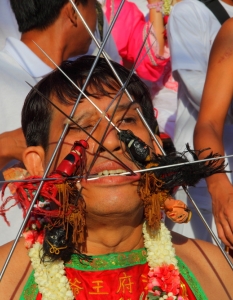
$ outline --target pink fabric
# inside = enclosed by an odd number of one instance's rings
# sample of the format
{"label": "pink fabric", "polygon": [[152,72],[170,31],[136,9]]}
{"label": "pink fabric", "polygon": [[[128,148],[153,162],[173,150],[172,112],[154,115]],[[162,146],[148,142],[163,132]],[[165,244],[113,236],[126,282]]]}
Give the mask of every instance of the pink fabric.
{"label": "pink fabric", "polygon": [[[124,59],[132,63],[135,61],[144,40],[151,26],[150,22],[146,22],[144,16],[134,3],[125,1],[118,18],[114,26],[112,33],[120,55]],[[157,56],[158,46],[154,33],[152,28],[152,30],[148,37],[139,59],[140,64],[136,69],[137,73],[142,79],[154,82],[158,80],[161,82],[160,88],[165,85],[171,75],[170,58],[170,53],[168,48],[166,46],[164,57]],[[111,22],[111,19],[115,14],[120,4],[121,0],[107,0],[106,5],[105,14],[109,23]],[[146,52],[153,45],[149,52]],[[112,12],[112,7],[115,10]]]}

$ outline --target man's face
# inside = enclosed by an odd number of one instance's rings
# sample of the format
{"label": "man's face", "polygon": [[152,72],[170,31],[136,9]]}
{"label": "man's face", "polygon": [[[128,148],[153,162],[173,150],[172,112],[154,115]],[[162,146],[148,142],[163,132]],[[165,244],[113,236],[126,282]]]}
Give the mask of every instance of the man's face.
{"label": "man's face", "polygon": [[[131,170],[137,170],[138,168],[133,161],[126,156],[125,150],[125,146],[119,139],[116,129],[111,124],[103,141],[103,146],[107,148],[109,152],[102,148],[98,155],[93,167],[90,172],[91,175],[100,175],[98,179],[89,181],[84,179],[81,180],[82,194],[86,203],[87,212],[101,214],[120,213],[137,209],[141,209],[142,205],[137,189],[140,178],[140,173],[134,175],[124,176],[117,175],[117,173],[127,171],[124,164],[128,166]],[[152,148],[154,148],[150,135],[141,120],[136,110],[137,108],[141,109],[136,102],[129,106],[130,102],[126,95],[123,95],[118,105],[112,121],[120,130],[130,130]],[[86,98],[79,104],[73,119],[87,131],[91,132],[101,117],[101,120],[92,134],[93,137],[100,142],[108,125],[108,121],[104,117]],[[58,163],[69,153],[74,142],[83,139],[88,139],[89,148],[86,151],[86,170],[88,170],[93,160],[99,145],[90,137],[74,124],[70,124],[69,130],[60,151],[59,157],[56,162]],[[49,140],[50,144],[46,157],[47,164],[55,147],[54,143],[58,141],[67,118],[55,109],[52,118]],[[108,108],[112,100],[110,97],[105,96],[100,99],[90,98],[99,109],[111,117],[116,105],[116,101]],[[72,107],[59,104],[55,102],[66,114],[70,114]],[[111,171],[112,175],[102,177],[101,174]],[[111,155],[112,152],[119,160],[119,161]]]}

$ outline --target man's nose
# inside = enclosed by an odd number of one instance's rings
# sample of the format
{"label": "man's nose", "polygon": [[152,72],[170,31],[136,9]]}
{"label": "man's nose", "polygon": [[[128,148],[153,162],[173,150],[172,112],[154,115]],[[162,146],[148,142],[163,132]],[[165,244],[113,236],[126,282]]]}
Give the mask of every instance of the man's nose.
{"label": "man's nose", "polygon": [[[98,139],[101,144],[111,152],[122,151],[122,146],[124,146],[121,142],[118,135],[118,131],[111,125],[109,125],[107,131],[105,126],[104,130],[101,130],[102,134],[99,135]],[[104,152],[106,150],[100,146],[100,152]]]}

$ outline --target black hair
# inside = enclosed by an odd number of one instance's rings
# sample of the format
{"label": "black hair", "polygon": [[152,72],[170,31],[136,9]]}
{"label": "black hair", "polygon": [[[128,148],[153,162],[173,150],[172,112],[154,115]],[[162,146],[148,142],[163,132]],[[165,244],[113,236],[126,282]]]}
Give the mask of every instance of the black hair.
{"label": "black hair", "polygon": [[[42,98],[36,91],[32,89],[26,98],[22,112],[22,127],[26,140],[27,146],[36,146],[41,145],[46,151],[48,144],[50,125],[53,110],[52,106],[47,100]],[[50,99],[55,96],[57,101],[64,105],[73,105],[79,96],[79,91],[59,70],[55,70],[39,82],[35,87],[43,94]],[[108,64],[105,59],[100,57],[89,81],[85,94],[100,98],[105,95],[109,96],[108,90],[117,92],[120,88],[119,84]],[[154,133],[158,125],[154,115],[153,107],[150,94],[145,84],[141,81],[137,75],[133,74],[128,84],[127,89],[134,101],[140,104],[143,115]],[[95,59],[95,56],[83,56],[72,62],[68,61],[62,63],[61,68],[66,75],[77,85],[81,88],[84,84]],[[126,82],[130,72],[118,63],[111,62],[122,82]],[[94,91],[92,94],[89,90]]]}
{"label": "black hair", "polygon": [[[67,3],[69,3],[69,0],[10,0],[11,6],[16,18],[18,25],[19,31],[24,33],[33,29],[44,30],[54,22],[58,17],[63,6]],[[87,4],[88,0],[79,0],[82,5]]]}

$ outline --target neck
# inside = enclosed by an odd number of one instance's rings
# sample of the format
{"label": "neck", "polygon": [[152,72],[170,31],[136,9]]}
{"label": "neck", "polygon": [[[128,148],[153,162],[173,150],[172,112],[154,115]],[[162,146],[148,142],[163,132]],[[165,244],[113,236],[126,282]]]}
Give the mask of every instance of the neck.
{"label": "neck", "polygon": [[90,216],[87,220],[88,233],[87,242],[87,255],[98,255],[110,253],[131,251],[132,250],[142,248],[144,245],[144,241],[142,231],[142,225],[143,221],[142,217],[138,215],[139,216],[121,216],[100,218],[97,216]]}
{"label": "neck", "polygon": [[66,51],[67,47],[65,47],[61,32],[60,34],[54,34],[54,30],[51,28],[52,29],[47,29],[44,31],[32,30],[28,32],[22,34],[21,41],[29,47],[42,61],[53,69],[55,68],[55,66],[38,47],[38,46],[59,66],[62,62],[70,57],[69,53]]}

